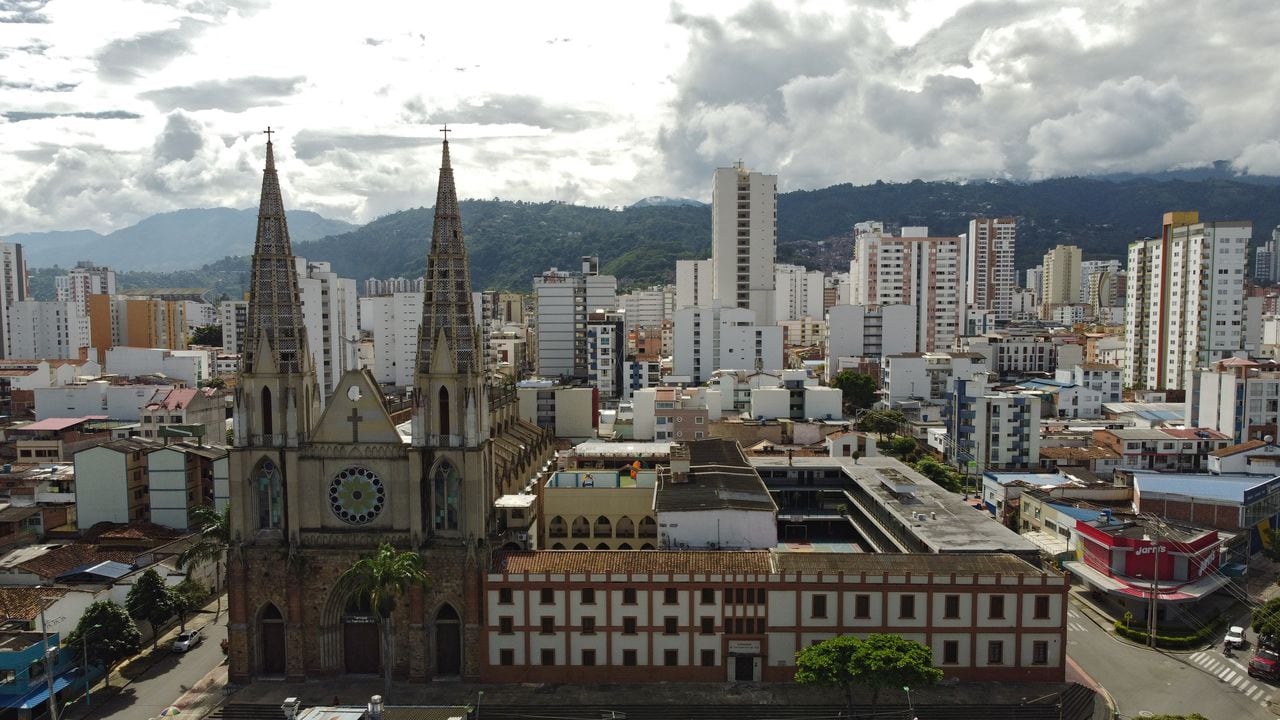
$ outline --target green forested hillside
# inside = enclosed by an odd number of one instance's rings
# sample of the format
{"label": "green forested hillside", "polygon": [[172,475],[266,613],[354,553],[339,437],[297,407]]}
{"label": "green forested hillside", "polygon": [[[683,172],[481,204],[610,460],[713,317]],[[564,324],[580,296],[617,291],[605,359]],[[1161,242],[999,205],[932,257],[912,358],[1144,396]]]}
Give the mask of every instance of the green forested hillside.
{"label": "green forested hillside", "polygon": [[[1019,217],[1017,261],[1019,270],[1036,264],[1046,250],[1059,243],[1081,245],[1087,258],[1124,258],[1128,241],[1159,232],[1162,212],[1178,209],[1198,209],[1205,220],[1251,220],[1254,224],[1255,247],[1280,223],[1280,186],[1220,179],[1194,181],[1133,179],[1121,182],[1070,177],[1029,184],[986,182],[961,184],[918,181],[904,184],[840,185],[820,190],[785,193],[779,196],[778,259],[829,271],[847,269],[853,223],[877,218],[891,225],[927,225],[935,235],[962,233],[973,215],[1011,215]],[[709,256],[710,209],[692,206],[658,206],[613,210],[554,203],[470,200],[460,203],[475,288],[529,289],[532,276],[551,267],[576,268],[580,255],[599,254],[603,271],[617,276],[622,287],[673,281],[675,260]],[[432,216],[430,209],[419,208],[389,215],[350,232],[295,244],[295,252],[311,260],[330,261],[337,273],[361,281],[370,277],[419,276],[424,270]],[[121,273],[121,287],[202,285],[237,297],[247,281],[248,258],[235,256],[183,273]]]}

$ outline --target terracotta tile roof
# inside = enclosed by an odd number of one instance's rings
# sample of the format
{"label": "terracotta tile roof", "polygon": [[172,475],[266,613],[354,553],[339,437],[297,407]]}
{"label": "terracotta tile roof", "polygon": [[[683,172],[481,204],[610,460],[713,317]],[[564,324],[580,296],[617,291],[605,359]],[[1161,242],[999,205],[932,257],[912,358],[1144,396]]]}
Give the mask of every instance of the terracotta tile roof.
{"label": "terracotta tile roof", "polygon": [[769,551],[617,551],[566,550],[558,551],[514,552],[496,557],[494,571],[507,574],[522,573],[621,573],[644,574],[667,573],[770,573]]}
{"label": "terracotta tile roof", "polygon": [[1042,458],[1062,460],[1087,460],[1120,459],[1120,454],[1110,449],[1096,446],[1088,447],[1042,447],[1040,451]]}
{"label": "terracotta tile roof", "polygon": [[1218,457],[1226,457],[1254,450],[1266,446],[1266,442],[1262,440],[1250,440],[1243,443],[1229,446],[1207,453],[1211,456]]}
{"label": "terracotta tile roof", "polygon": [[753,551],[565,551],[506,552],[496,558],[493,572],[504,574],[554,573],[559,574],[602,574],[615,573],[638,574],[739,574],[814,573],[853,573],[976,574],[1041,574],[1040,570],[1012,555],[1000,553],[950,554],[889,554]]}
{"label": "terracotta tile roof", "polygon": [[136,522],[125,525],[104,522],[96,525],[84,532],[82,537],[86,540],[107,544],[113,541],[126,540],[133,540],[154,541],[154,544],[159,544],[182,536],[186,533],[153,523],[147,522]]}
{"label": "terracotta tile roof", "polygon": [[1203,428],[1164,428],[1160,431],[1170,436],[1176,438],[1190,440],[1223,440],[1230,438],[1226,435],[1216,431]]}
{"label": "terracotta tile roof", "polygon": [[61,597],[70,591],[65,588],[20,586],[2,586],[0,590],[0,617],[6,620],[19,620],[30,622],[38,616],[42,602],[42,598]]}
{"label": "terracotta tile roof", "polygon": [[11,506],[0,510],[0,522],[16,522],[41,513],[41,511],[38,507],[30,506],[25,506],[19,507],[15,506]]}
{"label": "terracotta tile roof", "polygon": [[135,552],[127,550],[109,550],[101,548],[97,544],[83,543],[73,543],[56,548],[40,556],[19,564],[19,568],[44,578],[54,578],[81,566],[106,561],[113,561],[132,565],[136,556]]}

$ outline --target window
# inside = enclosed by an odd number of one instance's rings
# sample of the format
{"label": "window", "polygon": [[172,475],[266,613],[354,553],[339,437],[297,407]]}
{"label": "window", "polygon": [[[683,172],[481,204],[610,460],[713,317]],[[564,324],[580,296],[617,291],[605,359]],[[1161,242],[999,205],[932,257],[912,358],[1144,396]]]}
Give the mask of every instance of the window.
{"label": "window", "polygon": [[865,619],[870,618],[870,596],[865,594],[857,594],[854,599],[854,617],[860,619]]}
{"label": "window", "polygon": [[1048,665],[1048,641],[1034,641],[1032,648],[1032,665]]}
{"label": "window", "polygon": [[726,588],[723,592],[723,601],[725,604],[729,604],[733,603],[733,589]]}
{"label": "window", "polygon": [[707,635],[714,633],[715,622],[713,617],[702,617],[700,622],[701,628],[700,630],[702,634]]}
{"label": "window", "polygon": [[499,630],[500,634],[512,634],[514,631],[513,617],[499,617]]}
{"label": "window", "polygon": [[708,588],[703,588],[701,591],[701,597],[700,602],[704,605],[713,605],[715,602],[715,590]]}
{"label": "window", "polygon": [[595,598],[595,590],[592,588],[586,588],[581,591],[581,602],[585,605],[594,605],[596,601]]}
{"label": "window", "polygon": [[677,617],[664,617],[664,634],[669,635],[673,635],[677,634]]}
{"label": "window", "polygon": [[958,619],[960,615],[960,595],[946,595],[944,599],[944,618],[949,619]]}
{"label": "window", "polygon": [[625,605],[633,605],[637,604],[637,594],[635,588],[624,588],[622,603]]}
{"label": "window", "polygon": [[664,666],[674,666],[678,665],[679,655],[678,651],[673,649],[664,650]]}
{"label": "window", "polygon": [[500,665],[507,666],[514,666],[514,650],[510,649],[502,649],[500,652]]}
{"label": "window", "polygon": [[1050,597],[1046,595],[1037,595],[1034,599],[1034,619],[1049,619],[1050,615]]}
{"label": "window", "polygon": [[711,649],[703,649],[700,654],[701,665],[705,667],[711,667],[715,666],[715,650]]}
{"label": "window", "polygon": [[513,592],[511,588],[500,588],[498,595],[499,595],[498,600],[499,604],[504,605],[508,605],[513,604]]}
{"label": "window", "polygon": [[756,604],[756,593],[755,588],[747,588],[746,591],[746,596],[745,598],[746,604]]}
{"label": "window", "polygon": [[633,617],[628,617],[623,619],[623,634],[634,635],[637,631],[637,620]]}
{"label": "window", "polygon": [[988,665],[999,665],[1003,664],[1003,641],[990,641],[988,644]]}
{"label": "window", "polygon": [[955,640],[947,640],[943,642],[943,655],[942,664],[958,664],[958,658],[959,643]]}
{"label": "window", "polygon": [[901,595],[899,601],[899,618],[904,619],[915,619],[915,595]]}
{"label": "window", "polygon": [[663,603],[667,605],[673,605],[678,603],[678,591],[674,588],[665,588],[664,591]]}
{"label": "window", "polygon": [[989,606],[989,619],[1004,619],[1005,597],[1002,595],[994,595],[990,597]]}
{"label": "window", "polygon": [[583,617],[581,622],[582,628],[582,633],[585,635],[595,635],[595,617]]}
{"label": "window", "polygon": [[541,619],[541,634],[552,634],[554,631],[554,617],[544,616]]}
{"label": "window", "polygon": [[596,663],[596,651],[593,649],[583,649],[581,656],[582,659],[581,664],[584,666],[594,666]]}
{"label": "window", "polygon": [[622,651],[622,664],[625,666],[637,666],[637,651],[633,649],[628,649]]}
{"label": "window", "polygon": [[540,592],[540,603],[544,605],[549,605],[554,604],[554,591],[550,588],[542,588]]}
{"label": "window", "polygon": [[548,649],[542,649],[540,653],[540,664],[546,666],[553,666],[556,664],[555,657],[555,650],[547,648]]}
{"label": "window", "polygon": [[811,599],[811,615],[815,618],[827,618],[827,596],[824,594],[814,594]]}

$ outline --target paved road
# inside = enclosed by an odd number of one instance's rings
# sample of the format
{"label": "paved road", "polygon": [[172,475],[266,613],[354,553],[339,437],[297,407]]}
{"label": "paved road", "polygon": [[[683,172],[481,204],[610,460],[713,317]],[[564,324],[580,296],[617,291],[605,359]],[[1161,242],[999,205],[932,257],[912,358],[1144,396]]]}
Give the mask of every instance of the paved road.
{"label": "paved road", "polygon": [[[118,695],[103,704],[91,697],[91,707],[86,711],[78,701],[62,717],[66,720],[143,720],[155,717],[165,708],[171,705],[198,681],[221,663],[225,658],[219,644],[226,637],[225,608],[217,623],[207,625],[204,629],[206,636],[200,646],[185,654],[163,652],[154,664],[139,675]],[[211,615],[201,617],[200,622],[207,622]]]}
{"label": "paved road", "polygon": [[1144,717],[1144,712],[1156,715],[1199,713],[1213,720],[1274,720],[1280,712],[1280,687],[1248,677],[1246,667],[1252,649],[1235,651],[1232,658],[1225,658],[1220,649],[1191,653],[1157,652],[1121,641],[1094,623],[1073,599],[1068,618],[1068,654],[1090,675],[1107,688],[1116,701],[1121,715],[1127,717]]}

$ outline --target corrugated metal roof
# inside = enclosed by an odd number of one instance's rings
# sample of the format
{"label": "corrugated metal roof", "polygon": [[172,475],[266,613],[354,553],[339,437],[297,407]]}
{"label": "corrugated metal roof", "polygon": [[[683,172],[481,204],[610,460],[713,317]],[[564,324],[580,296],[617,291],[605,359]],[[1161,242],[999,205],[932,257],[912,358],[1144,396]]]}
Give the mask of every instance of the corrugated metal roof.
{"label": "corrugated metal roof", "polygon": [[1247,490],[1271,482],[1271,477],[1255,475],[1232,475],[1184,474],[1145,472],[1133,472],[1134,486],[1139,493],[1145,492],[1178,495],[1243,503],[1244,495]]}

